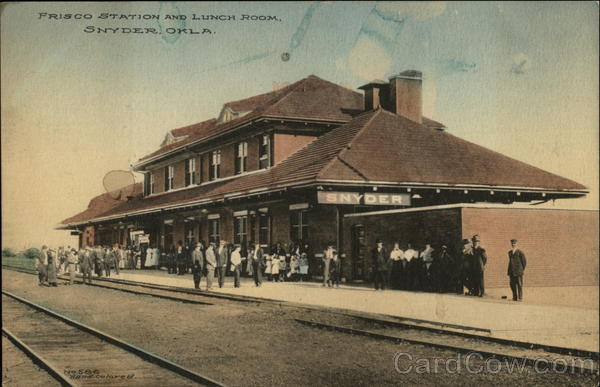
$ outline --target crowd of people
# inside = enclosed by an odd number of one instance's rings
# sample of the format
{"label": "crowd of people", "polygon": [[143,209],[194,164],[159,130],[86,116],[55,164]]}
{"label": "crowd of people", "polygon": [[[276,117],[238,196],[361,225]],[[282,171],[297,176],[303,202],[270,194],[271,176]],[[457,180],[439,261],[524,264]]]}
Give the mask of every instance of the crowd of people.
{"label": "crowd of people", "polygon": [[68,284],[73,284],[76,272],[83,274],[84,281],[91,282],[92,273],[94,273],[99,277],[105,276],[110,277],[112,270],[118,275],[120,269],[133,269],[138,267],[137,263],[140,259],[141,254],[138,248],[130,247],[123,248],[118,244],[111,246],[98,245],[93,247],[86,247],[78,250],[69,246],[65,247],[61,246],[56,249],[49,248],[45,244],[42,248],[38,257],[37,267],[39,282],[39,286],[57,286],[57,275],[62,274],[70,274],[70,280]]}
{"label": "crowd of people", "polygon": [[[200,289],[200,282],[203,276],[206,280],[206,289],[212,289],[215,276],[219,287],[223,287],[226,274],[231,273],[234,278],[234,287],[241,286],[240,277],[245,276],[254,278],[255,286],[261,286],[264,280],[276,282],[283,281],[304,281],[308,276],[310,249],[307,243],[290,243],[287,252],[280,242],[273,246],[267,252],[260,244],[251,242],[247,245],[232,244],[222,239],[219,243],[191,242],[184,246],[183,241],[178,241],[177,245],[171,247],[165,255],[163,262],[170,274],[184,275],[190,271],[193,275],[195,288]],[[150,249],[156,252],[158,248],[154,247]],[[152,253],[158,257],[159,253]]]}
{"label": "crowd of people", "polygon": [[[192,241],[185,245],[180,241],[163,253],[158,247],[144,245],[123,247],[119,245],[87,247],[77,250],[71,247],[54,249],[43,246],[38,259],[39,285],[57,286],[57,274],[69,273],[71,285],[77,271],[83,274],[84,282],[91,283],[92,273],[99,277],[110,276],[113,270],[118,275],[120,269],[155,269],[166,267],[169,274],[193,274],[194,288],[199,289],[202,278],[206,279],[206,289],[211,290],[215,279],[219,287],[223,287],[226,274],[232,273],[235,287],[240,287],[242,276],[253,277],[255,286],[261,286],[264,280],[276,282],[291,281],[302,281],[316,275],[323,278],[322,286],[339,287],[342,274],[341,258],[331,241],[322,254],[313,256],[308,243],[292,242],[285,248],[280,242],[267,249],[253,242],[247,245],[232,244],[222,239],[218,244]],[[410,243],[403,245],[396,241],[390,250],[378,239],[372,251],[372,273],[375,290],[392,289],[462,294],[467,289],[466,295],[482,297],[485,293],[484,272],[487,261],[487,255],[477,234],[470,239],[463,239],[461,249],[453,250],[444,245],[434,248],[428,242],[418,251]],[[522,300],[522,276],[526,263],[524,254],[516,248],[516,240],[511,240],[512,248],[509,252],[509,262],[508,273],[514,300]]]}
{"label": "crowd of people", "polygon": [[445,244],[435,250],[430,243],[426,243],[421,251],[416,250],[408,243],[403,250],[398,242],[394,243],[393,248],[389,251],[383,246],[383,242],[378,239],[372,253],[374,284],[376,290],[388,288],[406,290],[413,290],[435,292],[454,292],[461,295],[466,287],[467,295],[483,297],[485,291],[484,280],[484,272],[487,261],[486,251],[481,246],[481,241],[478,235],[474,235],[470,240],[466,239],[462,240],[462,249],[452,252]]}

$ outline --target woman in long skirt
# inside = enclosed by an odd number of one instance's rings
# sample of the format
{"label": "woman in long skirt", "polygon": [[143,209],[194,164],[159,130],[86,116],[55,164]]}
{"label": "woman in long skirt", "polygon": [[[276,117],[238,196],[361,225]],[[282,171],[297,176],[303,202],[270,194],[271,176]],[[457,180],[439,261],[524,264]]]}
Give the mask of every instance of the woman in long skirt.
{"label": "woman in long skirt", "polygon": [[159,260],[160,252],[158,247],[156,247],[153,249],[152,256],[152,265],[154,269],[158,269],[159,267]]}
{"label": "woman in long skirt", "polygon": [[57,285],[56,262],[58,258],[56,252],[53,250],[49,250],[48,253],[48,261],[47,272],[48,284],[51,286],[57,286]]}
{"label": "woman in long skirt", "polygon": [[144,267],[146,268],[150,268],[152,265],[152,258],[153,248],[149,247],[148,248],[146,251],[146,257],[144,257],[145,261],[144,262]]}
{"label": "woman in long skirt", "polygon": [[271,274],[274,281],[277,282],[279,281],[280,260],[279,258],[280,258],[276,253],[272,255],[271,260]]}
{"label": "woman in long skirt", "polygon": [[265,272],[268,281],[271,281],[272,277],[272,259],[270,254],[265,254]]}

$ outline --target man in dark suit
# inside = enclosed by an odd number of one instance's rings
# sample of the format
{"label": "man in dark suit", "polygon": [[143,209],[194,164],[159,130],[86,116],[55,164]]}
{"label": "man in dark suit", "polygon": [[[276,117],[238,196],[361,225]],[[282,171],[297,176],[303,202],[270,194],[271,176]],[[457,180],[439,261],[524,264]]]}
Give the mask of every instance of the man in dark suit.
{"label": "man in dark suit", "polygon": [[478,235],[474,235],[472,239],[472,251],[471,262],[473,295],[483,297],[485,291],[484,280],[484,274],[485,266],[487,262],[487,255],[485,250],[480,245],[480,240]]}
{"label": "man in dark suit", "polygon": [[97,245],[93,251],[93,258],[95,266],[95,271],[98,277],[99,277],[103,276],[105,265],[104,261],[105,259],[105,253],[103,248],[101,245]]}
{"label": "man in dark suit", "polygon": [[384,290],[387,277],[388,263],[388,258],[389,254],[383,246],[382,240],[378,239],[376,241],[376,247],[372,251],[374,282],[375,290]]}
{"label": "man in dark suit", "polygon": [[265,266],[264,257],[264,253],[259,243],[254,244],[254,242],[251,242],[250,246],[252,246],[250,252],[248,259],[250,264],[252,265],[252,273],[254,278],[255,284],[257,287],[262,285],[262,272]]}
{"label": "man in dark suit", "polygon": [[92,284],[92,274],[94,263],[93,252],[87,245],[86,248],[79,251],[78,258],[80,269],[83,275],[83,283]]}
{"label": "man in dark suit", "polygon": [[219,287],[222,288],[224,284],[224,279],[228,261],[228,256],[229,250],[227,244],[225,240],[221,240],[221,242],[215,254],[217,262],[217,271]]}
{"label": "man in dark suit", "polygon": [[521,250],[517,248],[517,240],[512,238],[511,243],[512,248],[508,252],[509,261],[507,274],[510,278],[510,285],[513,296],[513,301],[522,301],[523,293],[523,276],[526,265],[526,261],[525,254]]}

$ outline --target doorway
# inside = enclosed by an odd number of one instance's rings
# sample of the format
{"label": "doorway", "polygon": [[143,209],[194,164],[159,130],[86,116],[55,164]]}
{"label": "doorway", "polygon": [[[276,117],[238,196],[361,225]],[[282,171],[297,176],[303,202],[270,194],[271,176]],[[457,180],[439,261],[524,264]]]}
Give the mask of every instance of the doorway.
{"label": "doorway", "polygon": [[366,242],[364,225],[360,224],[352,226],[351,232],[352,238],[352,280],[367,280],[367,264],[368,254]]}

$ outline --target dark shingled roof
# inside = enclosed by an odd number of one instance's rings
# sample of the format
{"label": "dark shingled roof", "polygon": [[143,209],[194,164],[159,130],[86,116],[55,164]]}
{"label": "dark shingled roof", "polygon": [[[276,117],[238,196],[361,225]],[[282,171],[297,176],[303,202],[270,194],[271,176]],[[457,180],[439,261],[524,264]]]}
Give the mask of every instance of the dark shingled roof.
{"label": "dark shingled roof", "polygon": [[[434,184],[455,186],[468,185],[479,185],[499,188],[504,187],[532,188],[548,190],[586,190],[583,185],[561,177],[464,140],[445,132],[415,122],[382,109],[361,114],[349,122],[321,136],[271,169],[252,174],[174,192],[122,202],[106,211],[87,218],[111,216],[184,204],[206,199],[219,199],[230,193],[241,193],[260,188],[272,189],[282,185],[311,181],[324,182],[335,180],[353,181],[360,183],[371,181],[412,184]],[[77,214],[76,219],[84,219]]]}
{"label": "dark shingled roof", "polygon": [[353,138],[349,150],[343,151],[331,165],[318,176],[323,179],[356,179],[356,172],[372,181],[406,182],[452,185],[482,185],[494,187],[517,187],[540,188],[551,190],[586,190],[585,186],[570,180],[545,171],[457,137],[447,132],[429,128],[403,117],[384,110],[379,110],[362,130]]}
{"label": "dark shingled roof", "polygon": [[[100,215],[105,213],[119,205],[125,203],[122,201],[113,199],[108,193],[104,193],[93,198],[90,201],[87,209],[78,214],[61,221],[62,224],[77,223],[98,217]],[[143,183],[135,183],[133,191],[130,196],[139,198],[143,192]]]}
{"label": "dark shingled roof", "polygon": [[200,134],[204,131],[215,126],[217,121],[213,118],[208,120],[198,123],[183,127],[171,130],[171,134],[175,137],[187,136],[191,135]]}
{"label": "dark shingled roof", "polygon": [[182,140],[163,147],[141,158],[140,162],[152,157],[160,155],[184,145],[214,136],[260,117],[289,118],[344,122],[351,120],[363,107],[362,95],[356,92],[313,75],[303,79],[276,91],[225,104],[225,106],[232,106],[232,110],[238,111],[251,108],[252,112],[239,118],[223,123],[210,126]]}

